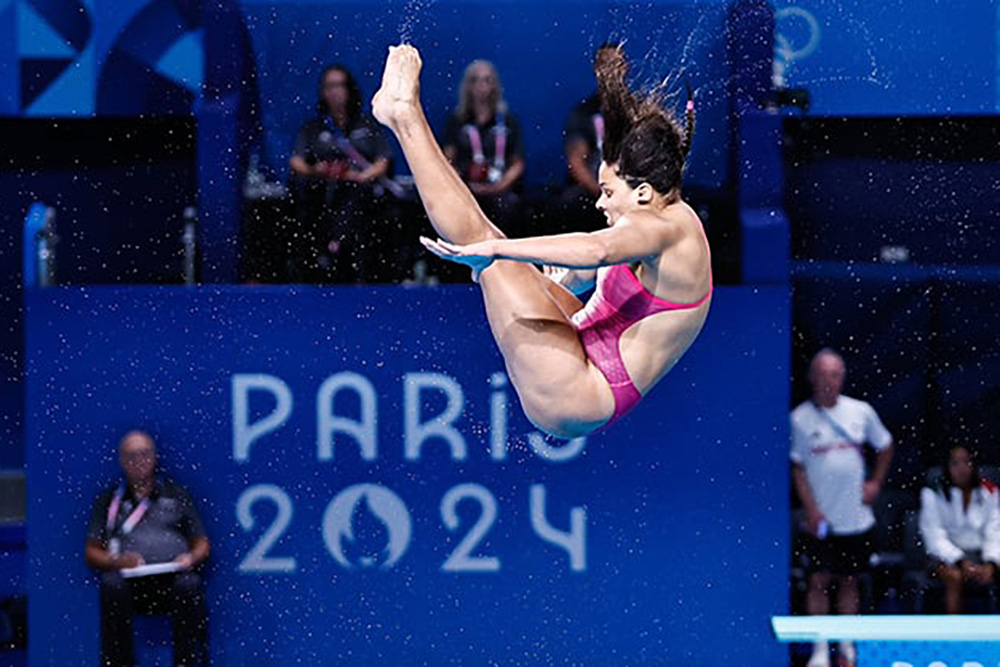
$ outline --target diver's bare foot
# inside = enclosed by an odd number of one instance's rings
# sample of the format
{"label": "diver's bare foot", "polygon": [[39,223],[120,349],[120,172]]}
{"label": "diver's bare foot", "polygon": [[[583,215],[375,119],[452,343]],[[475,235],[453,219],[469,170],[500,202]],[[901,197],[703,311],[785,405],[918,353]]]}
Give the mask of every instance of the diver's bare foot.
{"label": "diver's bare foot", "polygon": [[419,111],[419,76],[422,64],[419,52],[412,45],[404,44],[399,46],[391,46],[386,62],[381,86],[374,96],[372,102],[373,114],[378,121],[392,129]]}

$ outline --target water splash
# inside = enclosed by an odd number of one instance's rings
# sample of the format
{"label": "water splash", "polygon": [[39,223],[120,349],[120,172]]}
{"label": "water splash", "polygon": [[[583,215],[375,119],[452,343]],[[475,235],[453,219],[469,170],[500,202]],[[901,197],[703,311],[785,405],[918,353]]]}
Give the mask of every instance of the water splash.
{"label": "water splash", "polygon": [[[659,26],[649,39],[650,47],[642,54],[629,53],[632,64],[632,79],[643,89],[647,90],[668,107],[682,102],[686,99],[688,83],[701,83],[703,92],[707,83],[700,69],[695,54],[707,52],[718,36],[710,33],[708,20],[716,12],[710,7],[698,8],[694,25],[686,32],[678,32],[677,21],[659,20]],[[610,41],[626,45],[637,11],[625,11],[620,6],[610,9],[611,20]]]}
{"label": "water splash", "polygon": [[[782,87],[787,84],[802,87],[820,84],[849,82],[870,84],[886,90],[891,87],[892,81],[880,66],[876,50],[876,41],[866,23],[850,13],[840,4],[823,5],[824,9],[834,13],[823,18],[822,22],[812,14],[798,7],[788,7],[776,13],[775,58],[775,86]],[[823,26],[837,25],[860,37],[863,43],[867,62],[865,72],[849,65],[834,69],[827,67],[815,76],[795,76],[795,64],[807,59],[823,45]],[[804,44],[795,44],[782,31],[782,21],[795,21],[805,24],[809,31],[809,37]]]}
{"label": "water splash", "polygon": [[[710,38],[707,32],[703,35],[703,27],[707,14],[703,12],[699,14],[696,25],[690,32],[685,40],[676,66],[665,75],[653,89],[654,94],[666,103],[673,104],[682,94],[685,99],[690,81],[698,79],[698,70],[697,63],[692,57],[695,47],[701,43],[698,39],[705,40]],[[662,41],[662,36],[663,27],[657,35],[652,51],[647,56],[647,61],[651,56],[655,62],[662,63],[662,59],[657,58],[657,44]]]}
{"label": "water splash", "polygon": [[400,22],[398,31],[400,43],[410,43],[413,38],[415,30],[423,18],[435,4],[437,0],[406,0],[403,9],[403,14]]}
{"label": "water splash", "polygon": [[[790,6],[776,12],[776,31],[774,37],[774,68],[795,87],[806,87],[840,83],[862,83],[887,91],[893,83],[880,61],[876,40],[867,24],[838,3],[829,3],[822,6],[833,15],[816,17],[798,7]],[[634,80],[657,96],[667,106],[681,105],[686,97],[686,86],[691,83],[700,109],[708,109],[727,102],[730,88],[743,75],[729,74],[724,76],[706,71],[704,59],[717,57],[719,35],[711,28],[717,23],[709,20],[714,15],[712,6],[696,7],[697,15],[694,26],[686,34],[677,34],[678,39],[670,39],[667,30],[677,30],[676,21],[663,21],[652,37],[648,50],[642,54],[631,54]],[[803,62],[822,45],[823,37],[821,27],[832,23],[858,37],[864,45],[865,63],[846,63],[816,68],[804,75],[800,67],[796,72],[795,63]],[[610,41],[625,43],[640,13],[631,4],[623,3],[608,9],[611,20]],[[798,21],[785,28],[809,27],[810,38],[801,44],[781,32],[783,22]]]}

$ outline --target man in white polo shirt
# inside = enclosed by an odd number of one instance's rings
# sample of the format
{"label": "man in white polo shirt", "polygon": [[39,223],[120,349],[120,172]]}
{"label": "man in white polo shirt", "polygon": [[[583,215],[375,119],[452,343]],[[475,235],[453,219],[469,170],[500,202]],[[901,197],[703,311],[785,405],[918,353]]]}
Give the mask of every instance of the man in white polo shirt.
{"label": "man in white polo shirt", "polygon": [[[845,376],[845,367],[842,356],[825,347],[811,360],[809,375],[813,398],[797,406],[791,414],[791,455],[794,485],[803,506],[805,535],[803,547],[811,563],[807,604],[808,614],[829,614],[829,587],[836,578],[838,591],[837,610],[840,614],[856,614],[859,610],[857,574],[867,568],[872,551],[875,520],[871,507],[879,494],[889,468],[893,451],[892,437],[869,403],[841,395]],[[830,661],[827,642],[817,642],[807,667],[829,667]],[[841,642],[838,653],[841,667],[854,667],[857,656],[852,642]],[[866,443],[878,451],[872,478],[865,480],[865,463],[862,449]]]}

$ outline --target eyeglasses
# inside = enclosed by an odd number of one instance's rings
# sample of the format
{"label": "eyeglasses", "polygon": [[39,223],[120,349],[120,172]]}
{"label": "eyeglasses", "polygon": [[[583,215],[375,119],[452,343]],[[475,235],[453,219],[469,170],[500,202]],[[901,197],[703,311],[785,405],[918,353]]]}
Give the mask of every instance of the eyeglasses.
{"label": "eyeglasses", "polygon": [[125,461],[133,462],[146,461],[153,459],[155,454],[151,451],[140,451],[136,452],[122,453],[121,458]]}

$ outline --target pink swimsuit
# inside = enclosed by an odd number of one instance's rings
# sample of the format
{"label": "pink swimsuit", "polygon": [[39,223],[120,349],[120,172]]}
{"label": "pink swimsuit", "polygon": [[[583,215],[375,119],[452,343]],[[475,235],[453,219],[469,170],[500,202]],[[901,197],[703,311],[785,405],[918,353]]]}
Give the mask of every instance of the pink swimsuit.
{"label": "pink swimsuit", "polygon": [[611,387],[615,403],[615,411],[603,429],[617,421],[638,404],[642,397],[629,376],[624,364],[619,346],[621,337],[630,326],[654,314],[666,311],[693,309],[701,305],[711,296],[712,288],[698,301],[688,304],[680,304],[661,299],[648,292],[627,264],[620,264],[599,273],[595,291],[584,308],[573,316],[572,321],[579,334],[588,357],[603,374]]}

